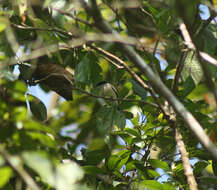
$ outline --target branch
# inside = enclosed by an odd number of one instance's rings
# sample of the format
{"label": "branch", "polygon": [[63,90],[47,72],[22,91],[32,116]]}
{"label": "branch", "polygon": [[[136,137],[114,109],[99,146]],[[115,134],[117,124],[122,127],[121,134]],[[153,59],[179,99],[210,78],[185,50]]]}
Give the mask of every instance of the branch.
{"label": "branch", "polygon": [[185,175],[187,179],[187,180],[190,190],[197,190],[197,183],[194,176],[192,168],[190,164],[188,153],[186,149],[183,141],[182,136],[178,129],[177,122],[177,121],[174,122],[175,138],[177,146],[178,149],[181,155],[181,157],[183,165]]}
{"label": "branch", "polygon": [[175,95],[178,89],[178,84],[181,74],[184,64],[187,54],[187,51],[183,51],[181,55],[178,63],[176,67],[176,71],[175,76],[172,87],[173,94],[174,93]]}
{"label": "branch", "polygon": [[[41,190],[41,188],[37,185],[33,179],[23,168],[23,167],[19,166],[21,165],[16,163],[18,162],[13,161],[13,157],[4,149],[2,145],[0,145],[0,153],[8,164],[10,165],[12,169],[16,171],[21,178],[31,190]],[[19,161],[20,162],[21,162],[20,158]]]}
{"label": "branch", "polygon": [[107,51],[101,48],[94,45],[88,45],[91,49],[95,50],[101,54],[104,58],[105,59],[107,60],[113,65],[119,69],[125,68],[123,67],[125,66],[121,65],[122,64],[118,61],[116,60],[119,59],[119,58]]}
{"label": "branch", "polygon": [[57,28],[49,28],[35,27],[26,25],[22,24],[24,25],[20,25],[13,23],[11,23],[12,26],[19,29],[26,30],[35,30],[44,31],[57,32],[65,35],[71,37],[76,37],[76,36],[72,34],[74,33],[68,32],[67,31]]}
{"label": "branch", "polygon": [[[208,150],[215,160],[217,160],[217,149],[216,147],[208,137],[199,123],[194,117],[183,105],[172,93],[164,84],[160,79],[144,61],[135,51],[133,48],[127,45],[122,44],[118,43],[118,47],[121,47],[124,54],[128,56],[128,57],[144,74],[148,79],[151,84],[155,90],[169,102],[173,107],[176,112],[179,113],[187,125],[196,136],[202,145]],[[91,7],[87,5],[86,1],[82,0],[81,1],[88,15],[92,16],[98,28],[103,32],[116,34],[116,32],[112,30],[108,23],[104,21],[98,8],[95,0],[92,0]]]}

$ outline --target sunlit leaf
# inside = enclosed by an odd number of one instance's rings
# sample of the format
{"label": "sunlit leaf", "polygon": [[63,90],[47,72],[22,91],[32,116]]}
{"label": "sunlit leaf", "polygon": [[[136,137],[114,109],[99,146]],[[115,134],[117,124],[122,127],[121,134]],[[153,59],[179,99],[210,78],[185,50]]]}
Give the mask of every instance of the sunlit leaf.
{"label": "sunlit leaf", "polygon": [[184,65],[184,67],[181,74],[182,74],[183,80],[184,78],[184,82],[190,75],[194,81],[194,82],[196,85],[202,80],[203,76],[203,72],[201,68],[200,64],[198,60],[195,52],[193,51],[189,51],[186,58]]}
{"label": "sunlit leaf", "polygon": [[9,180],[12,175],[12,169],[9,167],[1,167],[0,170],[0,188],[3,188],[6,183],[8,183]]}

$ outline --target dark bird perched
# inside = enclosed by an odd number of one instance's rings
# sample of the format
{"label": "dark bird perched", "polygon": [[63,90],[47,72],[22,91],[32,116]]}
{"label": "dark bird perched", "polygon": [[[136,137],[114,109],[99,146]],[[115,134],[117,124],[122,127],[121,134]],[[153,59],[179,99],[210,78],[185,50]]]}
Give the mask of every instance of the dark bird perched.
{"label": "dark bird perched", "polygon": [[[74,85],[74,80],[72,74],[65,69],[61,66],[57,64],[51,63],[51,60],[48,59],[48,57],[44,56],[40,57],[37,61],[37,63],[38,64],[32,64],[32,71],[31,77],[29,77],[29,85],[33,85],[37,83],[44,85],[66,99],[67,100],[73,100],[72,93],[72,92]],[[20,69],[21,73],[22,75],[22,69]],[[35,65],[35,69],[34,66],[34,65]],[[31,72],[31,71],[27,71],[30,72]]]}

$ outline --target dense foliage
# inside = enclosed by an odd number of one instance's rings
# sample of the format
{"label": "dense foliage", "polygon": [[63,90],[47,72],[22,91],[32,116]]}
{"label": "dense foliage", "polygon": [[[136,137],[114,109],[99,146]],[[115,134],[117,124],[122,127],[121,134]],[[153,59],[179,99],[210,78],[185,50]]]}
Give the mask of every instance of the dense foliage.
{"label": "dense foliage", "polygon": [[[83,190],[90,189],[104,190],[141,189],[159,190],[186,189],[216,189],[217,185],[217,107],[216,77],[217,67],[217,25],[215,7],[216,1],[202,0],[85,0],[23,0],[15,1],[0,0],[0,189],[12,190],[31,189]],[[119,92],[116,98],[100,94],[97,84],[103,81],[111,83]],[[48,98],[44,96],[44,92],[48,93]],[[52,91],[58,92],[59,96]]]}

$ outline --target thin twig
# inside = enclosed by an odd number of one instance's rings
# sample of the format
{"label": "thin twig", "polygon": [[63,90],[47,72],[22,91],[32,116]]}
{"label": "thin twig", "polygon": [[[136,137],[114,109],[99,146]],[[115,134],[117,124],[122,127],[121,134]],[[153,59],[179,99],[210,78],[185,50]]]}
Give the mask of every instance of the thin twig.
{"label": "thin twig", "polygon": [[160,41],[160,39],[159,37],[157,41],[156,41],[152,55],[153,57],[150,63],[150,65],[155,73],[160,76],[156,68],[154,63],[154,59],[157,49],[158,45]]}
{"label": "thin twig", "polygon": [[178,64],[177,64],[175,76],[172,87],[173,94],[174,93],[175,95],[178,89],[178,84],[181,74],[184,64],[185,58],[186,60],[187,51],[183,51],[181,54]]}
{"label": "thin twig", "polygon": [[66,35],[70,37],[78,37],[73,34],[74,33],[68,32],[67,31],[57,28],[48,27],[50,28],[35,27],[26,25],[20,25],[13,23],[11,23],[12,26],[19,29],[26,30],[34,30],[45,31],[56,32]]}
{"label": "thin twig", "polygon": [[[0,145],[0,153],[8,164],[9,164],[12,169],[16,171],[21,178],[31,190],[41,190],[41,189],[35,182],[32,177],[28,174],[24,168],[17,164],[17,161],[16,164],[13,160],[12,156],[5,150],[1,144]],[[20,160],[19,160],[20,162],[22,161]]]}

